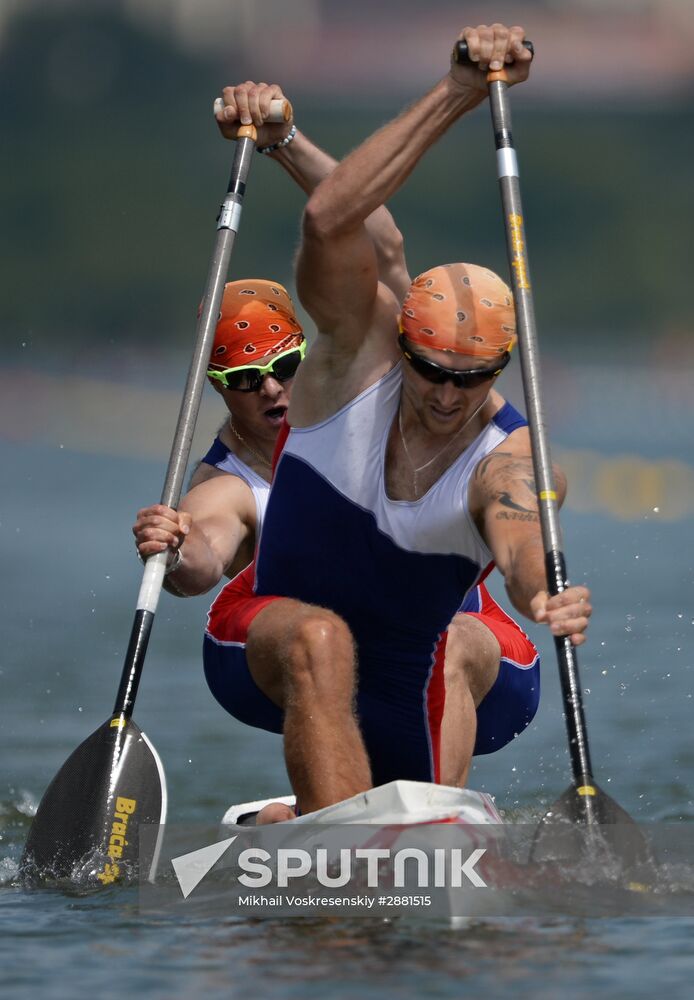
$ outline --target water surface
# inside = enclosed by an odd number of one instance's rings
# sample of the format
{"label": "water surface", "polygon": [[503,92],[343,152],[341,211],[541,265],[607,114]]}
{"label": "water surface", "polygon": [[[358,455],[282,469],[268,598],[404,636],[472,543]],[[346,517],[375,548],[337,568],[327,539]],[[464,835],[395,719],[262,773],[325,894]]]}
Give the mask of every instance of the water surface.
{"label": "water surface", "polygon": [[[1,507],[3,648],[0,671],[0,950],[4,986],[10,996],[68,997],[78,991],[116,997],[137,991],[157,996],[367,997],[558,996],[651,997],[656,990],[683,997],[694,973],[691,949],[694,921],[688,918],[515,919],[480,922],[457,928],[416,920],[224,920],[139,913],[136,889],[117,887],[87,894],[23,890],[12,881],[31,814],[46,786],[71,750],[107,717],[112,707],[141,573],[128,531],[137,507],[160,496],[168,442],[142,431],[142,441],[119,434],[120,420],[134,420],[127,407],[111,415],[112,433],[89,434],[90,411],[56,404],[54,423],[0,440],[0,460],[6,475]],[[590,643],[579,654],[596,775],[605,789],[637,819],[690,823],[694,843],[692,708],[694,696],[694,568],[691,497],[680,489],[673,507],[659,463],[668,458],[686,474],[692,464],[687,421],[675,381],[640,398],[620,387],[618,416],[610,422],[598,414],[599,398],[605,391],[593,368],[572,366],[548,391],[555,439],[569,466],[588,450],[593,457],[590,490],[580,483],[562,517],[571,580],[591,583],[595,607]],[[230,803],[287,791],[279,738],[243,727],[225,714],[205,689],[200,660],[201,635],[208,598],[180,601],[163,594],[134,715],[163,758],[169,784],[170,818],[181,823],[214,823]],[[543,696],[537,719],[515,744],[475,763],[470,786],[490,791],[510,816],[536,817],[570,782],[553,647],[541,629],[532,629],[543,653]],[[625,451],[637,468],[619,503],[619,487],[604,479]],[[196,447],[201,452],[217,417],[210,416]],[[649,385],[644,369],[633,370],[631,387]]]}

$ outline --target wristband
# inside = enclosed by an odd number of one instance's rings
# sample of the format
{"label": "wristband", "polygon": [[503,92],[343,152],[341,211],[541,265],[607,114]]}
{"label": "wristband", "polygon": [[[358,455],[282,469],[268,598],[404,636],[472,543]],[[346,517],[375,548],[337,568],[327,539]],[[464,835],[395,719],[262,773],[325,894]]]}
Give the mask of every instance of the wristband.
{"label": "wristband", "polygon": [[297,131],[296,125],[293,124],[287,136],[281,140],[273,144],[262,147],[256,147],[256,152],[263,154],[269,154],[287,146],[295,138]]}
{"label": "wristband", "polygon": [[174,572],[179,566],[182,560],[181,547],[180,547],[175,550],[174,555],[170,563],[168,564],[164,575],[167,576]]}
{"label": "wristband", "polygon": [[[182,556],[180,547],[175,550],[173,557],[167,566],[164,575],[167,576],[175,571],[179,566],[182,560]],[[144,565],[146,561],[139,552],[139,548],[136,546],[136,554],[139,561]]]}

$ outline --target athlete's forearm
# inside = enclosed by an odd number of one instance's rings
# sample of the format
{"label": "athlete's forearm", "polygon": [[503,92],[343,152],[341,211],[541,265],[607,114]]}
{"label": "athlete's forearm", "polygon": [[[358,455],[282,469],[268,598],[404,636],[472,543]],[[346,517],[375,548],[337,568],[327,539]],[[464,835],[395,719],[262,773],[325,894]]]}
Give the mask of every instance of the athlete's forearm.
{"label": "athlete's forearm", "polygon": [[329,236],[331,232],[349,231],[360,225],[399,189],[424,153],[458,118],[478,105],[485,97],[481,92],[458,85],[448,74],[428,93],[393,121],[383,127],[343,160],[323,182],[310,199],[307,211],[308,225]]}
{"label": "athlete's forearm", "polygon": [[337,166],[337,161],[325,151],[321,149],[301,131],[297,130],[295,137],[291,143],[269,154],[270,158],[277,162],[307,195],[311,195],[318,186]]}
{"label": "athlete's forearm", "polygon": [[534,615],[531,606],[531,601],[538,593],[547,589],[547,585],[544,552],[540,539],[525,543],[512,553],[504,575],[505,586],[510,599],[516,609],[527,618],[534,620]]}
{"label": "athlete's forearm", "polygon": [[180,558],[173,569],[164,578],[164,588],[173,595],[181,597],[197,596],[205,593],[218,584],[224,574],[225,564],[219,555],[214,552],[202,531],[192,524],[190,531],[179,550]]}
{"label": "athlete's forearm", "polygon": [[[298,130],[292,143],[270,154],[306,194],[311,196],[318,187],[338,167],[338,161],[319,147],[302,132]],[[402,237],[389,210],[383,205],[379,205],[366,219],[365,224],[376,251],[380,280],[390,286],[407,282],[406,269]],[[401,289],[395,291],[399,295]]]}

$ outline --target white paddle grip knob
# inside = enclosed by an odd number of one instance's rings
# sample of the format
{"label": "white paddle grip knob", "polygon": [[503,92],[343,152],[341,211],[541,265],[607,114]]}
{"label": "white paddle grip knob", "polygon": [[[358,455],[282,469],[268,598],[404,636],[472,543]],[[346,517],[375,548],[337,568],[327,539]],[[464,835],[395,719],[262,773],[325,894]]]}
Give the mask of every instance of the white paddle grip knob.
{"label": "white paddle grip knob", "polygon": [[[273,99],[270,103],[270,113],[266,121],[269,123],[282,123],[290,120],[292,116],[292,107],[291,102],[286,99]],[[222,97],[217,97],[214,102],[213,107],[213,112],[215,116],[224,109],[224,103]]]}

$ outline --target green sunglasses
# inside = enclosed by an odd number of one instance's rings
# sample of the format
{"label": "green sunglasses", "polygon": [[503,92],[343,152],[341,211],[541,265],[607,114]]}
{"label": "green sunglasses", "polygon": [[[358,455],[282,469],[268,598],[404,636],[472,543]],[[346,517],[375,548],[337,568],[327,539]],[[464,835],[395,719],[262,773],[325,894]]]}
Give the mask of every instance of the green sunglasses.
{"label": "green sunglasses", "polygon": [[253,392],[260,389],[265,377],[270,376],[282,384],[294,377],[299,366],[305,355],[306,349],[306,340],[301,344],[277,355],[265,366],[255,365],[242,366],[215,371],[208,368],[207,375],[220,382],[224,388],[234,391],[243,392]]}

